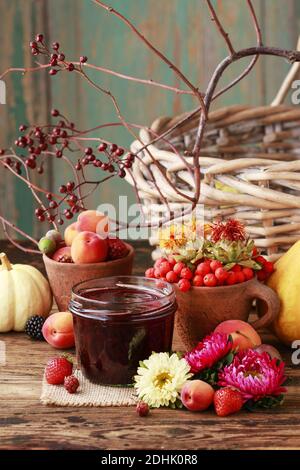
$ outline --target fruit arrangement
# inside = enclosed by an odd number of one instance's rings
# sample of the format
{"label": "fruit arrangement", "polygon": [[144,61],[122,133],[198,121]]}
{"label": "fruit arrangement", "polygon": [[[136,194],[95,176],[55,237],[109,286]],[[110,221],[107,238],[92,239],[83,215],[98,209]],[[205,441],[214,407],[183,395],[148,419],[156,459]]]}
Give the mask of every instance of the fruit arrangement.
{"label": "fruit arrangement", "polygon": [[114,260],[124,258],[128,253],[128,248],[126,244],[118,238],[109,237],[109,230],[108,219],[104,214],[94,210],[87,210],[79,214],[77,221],[73,223],[65,229],[64,236],[64,240],[58,231],[54,230],[48,231],[44,237],[42,237],[39,243],[39,248],[41,252],[47,255],[57,262],[64,263],[87,264]]}
{"label": "fruit arrangement", "polygon": [[204,411],[213,405],[217,416],[224,417],[235,413],[243,409],[254,410],[258,408],[271,408],[281,405],[287,390],[284,386],[286,379],[284,370],[285,366],[278,351],[271,345],[263,344],[260,337],[250,324],[237,320],[228,320],[219,324],[216,329],[194,348],[183,356],[176,353],[154,353],[147,359],[141,362],[134,380],[134,384],[139,400],[136,410],[140,416],[147,416],[151,408],[167,407],[174,408],[184,408],[190,411]]}
{"label": "fruit arrangement", "polygon": [[172,226],[162,231],[160,235],[160,248],[166,254],[155,262],[154,266],[146,270],[145,277],[163,279],[171,283],[176,283],[181,291],[186,292],[192,287],[204,287],[229,286],[245,282],[255,277],[260,281],[266,281],[274,270],[274,264],[260,255],[252,240],[248,239],[243,225],[236,220],[231,219],[225,222],[217,222],[212,225],[206,225],[199,230],[195,221],[190,224],[179,226]]}

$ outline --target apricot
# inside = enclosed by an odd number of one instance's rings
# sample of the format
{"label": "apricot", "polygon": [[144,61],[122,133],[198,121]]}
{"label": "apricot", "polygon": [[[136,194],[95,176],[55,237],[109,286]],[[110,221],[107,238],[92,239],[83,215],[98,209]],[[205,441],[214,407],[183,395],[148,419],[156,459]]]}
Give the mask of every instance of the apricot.
{"label": "apricot", "polygon": [[214,395],[214,389],[207,383],[203,381],[199,380],[190,380],[185,383],[182,389],[181,394],[181,400],[183,404],[188,410],[193,411],[201,411],[205,410],[212,404]]}
{"label": "apricot", "polygon": [[95,233],[86,231],[83,231],[78,234],[73,241],[71,248],[71,255],[74,263],[81,264],[96,263],[101,262],[106,260],[108,255],[108,244],[107,239],[104,239]]}
{"label": "apricot", "polygon": [[106,215],[98,211],[94,210],[88,210],[79,214],[77,221],[77,231],[85,231],[97,233],[99,235],[103,238],[106,238],[108,235],[108,219]]}
{"label": "apricot", "polygon": [[79,232],[77,226],[77,222],[75,222],[65,228],[64,236],[65,242],[67,246],[71,246],[74,239]]}
{"label": "apricot", "polygon": [[55,348],[60,349],[66,349],[74,347],[75,343],[74,334],[72,313],[68,312],[58,312],[49,316],[46,320],[43,326],[42,331],[43,335],[45,339],[49,344]]}
{"label": "apricot", "polygon": [[260,337],[254,328],[250,324],[240,320],[228,320],[219,324],[214,331],[219,333],[230,334],[232,338],[233,342],[233,347],[239,350],[243,350],[259,346],[262,342]]}

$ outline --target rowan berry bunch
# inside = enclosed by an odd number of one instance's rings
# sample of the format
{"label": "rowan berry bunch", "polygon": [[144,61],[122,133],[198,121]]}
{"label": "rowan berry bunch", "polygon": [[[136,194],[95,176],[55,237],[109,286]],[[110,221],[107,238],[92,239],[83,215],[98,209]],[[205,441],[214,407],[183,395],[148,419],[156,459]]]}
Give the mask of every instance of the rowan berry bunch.
{"label": "rowan berry bunch", "polygon": [[[224,222],[218,221],[209,228],[207,224],[200,232],[204,235],[201,240],[198,234],[196,222],[179,228],[173,228],[169,231],[171,240],[167,240],[164,230],[161,235],[161,246],[166,255],[158,259],[152,268],[147,269],[145,276],[149,278],[163,279],[168,282],[178,284],[179,289],[185,293],[193,287],[207,287],[230,286],[248,281],[255,277],[260,281],[266,281],[274,270],[274,265],[260,254],[252,241],[248,239],[243,224],[236,220],[230,219]],[[179,239],[174,238],[174,233],[181,234]]]}

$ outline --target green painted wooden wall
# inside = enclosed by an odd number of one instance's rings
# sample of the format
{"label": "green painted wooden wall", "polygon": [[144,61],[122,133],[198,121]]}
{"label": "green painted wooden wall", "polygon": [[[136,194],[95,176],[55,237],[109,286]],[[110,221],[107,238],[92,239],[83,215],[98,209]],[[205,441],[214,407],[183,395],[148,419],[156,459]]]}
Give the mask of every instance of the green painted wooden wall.
{"label": "green painted wooden wall", "polygon": [[[36,32],[44,32],[50,41],[58,40],[69,58],[76,58],[85,53],[91,62],[144,78],[151,78],[178,86],[178,81],[169,69],[135,39],[131,32],[115,18],[98,7],[90,0],[0,0],[0,70],[12,66],[30,65],[32,59],[27,45]],[[204,0],[109,0],[109,4],[129,16],[146,36],[179,65],[192,81],[204,89],[215,66],[227,52],[211,20]],[[35,75],[11,75],[6,79],[7,91],[7,105],[0,105],[0,146],[8,146],[13,141],[19,123],[24,121],[42,123],[47,121],[51,107],[58,107],[82,128],[91,127],[104,122],[116,120],[116,115],[109,100],[99,94],[73,74],[63,74],[52,78],[45,72]],[[98,73],[91,73],[92,77],[102,85],[111,89],[119,101],[123,113],[129,121],[147,125],[159,115],[170,115],[190,109],[194,103],[188,96],[182,99],[170,92],[130,83]],[[278,58],[260,58],[254,71],[240,84],[215,103],[216,107],[237,103],[247,103],[253,105],[265,104],[271,101],[288,69],[289,65]],[[300,29],[300,0],[253,0],[263,32],[265,44],[290,48],[295,47]],[[23,228],[37,236],[46,229],[35,222],[33,215],[33,202],[25,186],[1,170],[0,179],[0,198],[8,216]],[[215,0],[215,5],[234,44],[240,48],[254,45],[255,37],[245,0]],[[132,202],[134,198],[131,187],[125,182],[117,179],[102,187],[89,203],[94,207],[101,202],[117,202],[118,194],[127,194]],[[54,190],[67,176],[58,164],[43,177],[43,183]],[[124,130],[116,129],[105,132],[106,137],[127,146],[131,138]],[[232,66],[223,79],[223,84],[233,78],[245,63]]]}

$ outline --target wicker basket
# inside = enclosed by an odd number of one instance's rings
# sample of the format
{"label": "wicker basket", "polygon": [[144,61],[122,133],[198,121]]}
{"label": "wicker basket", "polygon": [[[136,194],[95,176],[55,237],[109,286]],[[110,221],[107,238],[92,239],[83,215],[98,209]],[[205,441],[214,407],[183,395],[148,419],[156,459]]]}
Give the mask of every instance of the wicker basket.
{"label": "wicker basket", "polygon": [[[259,107],[233,106],[221,109],[210,113],[201,151],[201,197],[199,203],[204,205],[205,221],[211,221],[217,217],[235,217],[244,222],[250,235],[271,260],[275,260],[300,238],[300,108],[281,105]],[[166,213],[166,207],[162,206],[160,195],[153,185],[148,169],[151,168],[161,191],[168,200],[172,210],[187,204],[174,190],[173,185],[189,195],[193,195],[194,177],[185,167],[178,155],[170,150],[170,146],[160,140],[159,146],[150,145],[149,149],[154,158],[165,168],[172,185],[168,184],[162,175],[157,170],[146,151],[142,150],[139,154],[143,161],[136,160],[133,171],[138,191],[143,204],[146,220],[152,214],[157,219]],[[197,116],[168,136],[168,139],[182,155],[193,147],[199,117]],[[157,134],[161,134],[184,116],[172,118],[158,118],[150,128]],[[140,139],[145,144],[154,138],[144,128],[140,133]],[[139,140],[132,143],[132,152],[139,152],[143,144]],[[157,244],[157,235],[154,231],[150,239],[150,244]],[[281,89],[279,95],[284,96]],[[158,253],[154,252],[154,259]]]}

